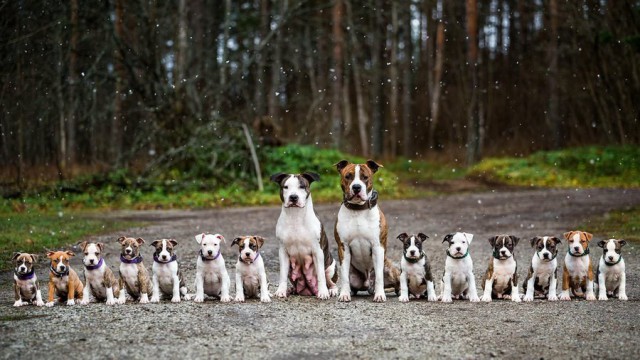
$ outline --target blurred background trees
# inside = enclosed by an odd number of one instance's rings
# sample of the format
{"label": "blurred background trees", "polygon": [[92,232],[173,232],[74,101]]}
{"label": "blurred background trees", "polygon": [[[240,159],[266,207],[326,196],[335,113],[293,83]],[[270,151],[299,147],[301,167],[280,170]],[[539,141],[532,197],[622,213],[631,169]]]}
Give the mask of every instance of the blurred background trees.
{"label": "blurred background trees", "polygon": [[[36,0],[28,1],[5,1],[0,4],[1,144],[0,168],[4,178],[17,182],[51,173],[60,178],[125,167],[149,174],[171,166],[188,171],[192,163],[203,162],[211,169],[249,171],[252,165],[241,125],[248,125],[258,146],[298,143],[338,148],[347,152],[380,158],[438,156],[474,163],[483,155],[521,155],[537,150],[588,144],[639,144],[640,135],[640,1],[597,0],[468,0],[464,1],[302,0],[207,0],[62,2]],[[201,176],[223,176],[214,170]]]}

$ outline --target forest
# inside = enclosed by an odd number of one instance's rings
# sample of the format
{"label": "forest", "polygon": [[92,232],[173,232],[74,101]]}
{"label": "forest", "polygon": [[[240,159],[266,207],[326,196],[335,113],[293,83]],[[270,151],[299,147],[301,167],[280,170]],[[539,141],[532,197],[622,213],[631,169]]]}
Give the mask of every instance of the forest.
{"label": "forest", "polygon": [[0,3],[1,133],[0,179],[4,185],[22,186],[23,182],[67,179],[81,174],[127,169],[149,176],[166,171],[191,171],[192,164],[201,164],[198,177],[223,177],[230,170],[253,172],[246,134],[262,154],[267,147],[294,143],[336,149],[368,158],[443,158],[469,165],[486,156],[523,156],[535,151],[586,145],[638,145],[640,137],[640,1],[586,0],[574,1],[552,0],[364,0],[284,0],[66,1],[35,0]]}

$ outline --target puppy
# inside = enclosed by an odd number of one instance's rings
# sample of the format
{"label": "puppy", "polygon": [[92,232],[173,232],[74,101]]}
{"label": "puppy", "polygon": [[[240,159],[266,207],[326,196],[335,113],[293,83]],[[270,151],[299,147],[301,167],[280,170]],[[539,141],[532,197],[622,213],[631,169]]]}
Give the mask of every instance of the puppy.
{"label": "puppy", "polygon": [[554,301],[558,300],[556,293],[557,281],[557,262],[558,246],[561,242],[560,238],[549,236],[535,237],[530,240],[531,246],[535,249],[535,253],[532,258],[531,265],[527,277],[522,285],[525,293],[523,300],[527,302],[533,301],[535,296],[547,297],[549,301]]}
{"label": "puppy", "polygon": [[594,276],[591,261],[589,255],[589,242],[592,238],[592,234],[582,231],[571,231],[564,234],[564,238],[568,240],[568,250],[564,260],[562,292],[559,300],[571,300],[571,292],[574,296],[583,297],[590,301],[596,300],[593,286],[594,284]]}
{"label": "puppy", "polygon": [[276,226],[276,237],[279,243],[280,276],[278,288],[275,295],[281,298],[287,297],[287,278],[293,285],[291,293],[301,295],[313,295],[320,299],[327,299],[331,296],[337,295],[337,287],[335,283],[337,279],[336,264],[330,253],[328,240],[323,226],[314,210],[310,189],[312,183],[319,180],[319,175],[314,173],[292,174],[279,173],[271,176],[271,180],[280,185],[280,197],[282,201],[282,210]]}
{"label": "puppy", "polygon": [[225,262],[221,252],[221,242],[225,242],[224,236],[217,234],[213,235],[203,233],[194,237],[200,246],[200,250],[197,259],[197,267],[195,281],[196,295],[194,301],[200,303],[204,301],[204,295],[220,298],[220,302],[229,302],[230,298],[229,293],[230,279],[225,266]]}
{"label": "puppy", "polygon": [[48,307],[54,306],[54,297],[57,297],[60,302],[66,301],[67,306],[75,305],[76,296],[80,302],[83,300],[83,291],[84,287],[77,274],[69,265],[70,258],[76,255],[71,251],[48,251],[47,256],[51,261],[49,280],[49,288],[48,301],[45,305]]}
{"label": "puppy", "polygon": [[85,281],[82,300],[79,304],[85,305],[91,302],[91,300],[102,301],[106,301],[107,306],[116,304],[116,298],[120,295],[119,286],[112,271],[107,265],[105,260],[102,255],[104,247],[104,243],[92,243],[84,241],[79,245],[84,254],[83,258]]}
{"label": "puppy", "polygon": [[120,265],[119,269],[120,277],[119,281],[120,293],[118,303],[123,304],[126,302],[127,295],[142,304],[149,303],[149,295],[152,289],[152,284],[140,253],[140,247],[146,242],[141,238],[132,238],[123,236],[117,239],[121,246]]}
{"label": "puppy", "polygon": [[341,285],[338,300],[344,302],[351,301],[351,295],[366,289],[373,297],[374,302],[386,302],[385,288],[393,288],[398,295],[400,291],[399,277],[401,272],[386,258],[388,226],[386,219],[378,204],[378,193],[373,189],[374,183],[374,175],[382,166],[370,159],[364,164],[353,164],[345,159],[335,165],[341,177],[341,186],[343,193],[343,202],[339,210],[334,232],[334,236],[337,244],[341,268]]}
{"label": "puppy", "polygon": [[469,247],[473,238],[473,234],[458,232],[454,234],[449,234],[444,237],[443,241],[448,243],[447,257],[445,261],[445,268],[441,284],[441,290],[440,301],[447,303],[451,303],[453,299],[468,299],[472,302],[477,302],[480,300],[477,293],[476,285],[473,270],[473,263],[469,251]]}
{"label": "puppy", "polygon": [[178,303],[181,301],[181,296],[186,300],[191,300],[177,261],[177,256],[174,252],[174,247],[178,244],[176,240],[172,239],[154,240],[151,244],[155,249],[154,256],[154,262],[152,266],[153,275],[152,278],[153,290],[151,300],[152,303],[158,303],[161,297],[171,297],[171,302]]}
{"label": "puppy", "polygon": [[404,302],[409,302],[409,292],[417,299],[426,294],[428,301],[437,301],[430,264],[426,255],[422,249],[422,243],[429,237],[421,232],[416,235],[409,235],[406,233],[402,233],[396,238],[403,242],[404,249],[401,264],[400,287],[400,294],[399,301]]}
{"label": "puppy", "polygon": [[259,236],[245,236],[234,238],[231,246],[236,245],[239,247],[239,256],[236,265],[236,293],[235,302],[244,302],[245,298],[260,297],[261,302],[270,302],[270,295],[268,289],[268,283],[263,260],[259,250],[264,243],[264,239]]}
{"label": "puppy", "polygon": [[42,306],[44,305],[35,272],[35,263],[37,259],[36,255],[17,252],[13,254],[12,260],[14,261],[14,283],[15,301],[13,306],[18,307],[31,303],[37,306]]}
{"label": "puppy", "polygon": [[519,293],[517,275],[517,264],[514,256],[514,249],[519,241],[518,237],[511,235],[500,235],[489,238],[489,242],[493,249],[493,258],[489,260],[489,265],[484,277],[483,286],[484,293],[481,300],[489,303],[493,299],[510,299],[515,302],[520,302],[521,300]]}
{"label": "puppy", "polygon": [[626,284],[625,263],[621,253],[621,248],[627,244],[625,240],[610,239],[599,241],[598,246],[603,249],[603,254],[599,262],[597,270],[596,282],[599,292],[598,300],[608,300],[608,296],[616,296],[621,300],[628,300],[626,293]]}

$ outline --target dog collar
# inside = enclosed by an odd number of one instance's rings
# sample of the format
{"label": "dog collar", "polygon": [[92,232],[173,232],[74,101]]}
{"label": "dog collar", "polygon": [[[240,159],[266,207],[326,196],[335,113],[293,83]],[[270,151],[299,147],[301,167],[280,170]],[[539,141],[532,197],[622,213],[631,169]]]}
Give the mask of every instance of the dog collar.
{"label": "dog collar", "polygon": [[127,259],[122,255],[120,256],[120,260],[122,263],[131,264],[137,264],[142,262],[143,260],[142,256],[138,255],[138,256],[132,259]]}
{"label": "dog collar", "polygon": [[450,254],[449,250],[446,251],[446,252],[448,256],[454,259],[461,259],[467,257],[469,254],[469,250],[467,250],[467,251],[464,255],[457,257],[454,256]]}
{"label": "dog collar", "polygon": [[405,260],[410,263],[413,264],[418,262],[425,257],[425,253],[423,252],[422,251],[419,258],[407,258],[405,254],[404,258]]}
{"label": "dog collar", "polygon": [[568,248],[568,254],[574,257],[582,257],[587,255],[591,252],[590,251],[588,247],[582,254],[578,255],[576,255],[572,253],[570,248]]}
{"label": "dog collar", "polygon": [[618,260],[619,261],[617,261],[613,263],[607,262],[608,261],[604,260],[605,265],[609,266],[613,266],[621,262],[622,260],[622,256],[620,256]]}
{"label": "dog collar", "polygon": [[512,254],[508,257],[504,259],[501,259],[498,255],[498,253],[494,250],[492,255],[493,255],[494,258],[498,260],[507,260],[507,259],[512,257],[514,255]]}
{"label": "dog collar", "polygon": [[343,204],[347,209],[359,211],[361,210],[365,210],[369,209],[369,210],[377,205],[378,197],[378,192],[375,190],[373,190],[370,197],[369,198],[364,204],[359,204],[361,205],[349,203],[346,198],[346,197],[343,196]]}
{"label": "dog collar", "polygon": [[35,275],[35,270],[33,269],[32,268],[31,272],[24,274],[19,274],[18,272],[14,271],[15,276],[20,280],[28,280],[32,279]]}
{"label": "dog collar", "polygon": [[220,249],[216,256],[212,258],[208,258],[203,255],[202,251],[201,249],[199,253],[200,255],[202,260],[205,261],[212,261],[217,259],[221,254],[221,250]]}
{"label": "dog collar", "polygon": [[556,253],[553,257],[547,260],[548,259],[542,259],[540,256],[538,251],[536,251],[536,253],[537,257],[541,260],[551,261],[555,259],[557,256],[557,251]]}
{"label": "dog collar", "polygon": [[60,278],[68,275],[69,273],[69,268],[67,268],[67,269],[64,273],[60,273],[56,271],[53,267],[50,267],[50,270],[53,275]]}
{"label": "dog collar", "polygon": [[174,254],[170,259],[166,261],[162,261],[154,254],[153,258],[155,262],[163,264],[169,263],[177,260],[177,255]]}
{"label": "dog collar", "polygon": [[103,265],[103,258],[101,258],[98,264],[94,265],[85,265],[85,269],[88,270],[95,270],[99,268]]}
{"label": "dog collar", "polygon": [[[258,252],[254,259],[248,264],[251,264],[255,262],[258,258],[260,255],[260,253]],[[244,263],[246,263],[246,261],[241,258],[243,257],[239,256],[239,260]]]}

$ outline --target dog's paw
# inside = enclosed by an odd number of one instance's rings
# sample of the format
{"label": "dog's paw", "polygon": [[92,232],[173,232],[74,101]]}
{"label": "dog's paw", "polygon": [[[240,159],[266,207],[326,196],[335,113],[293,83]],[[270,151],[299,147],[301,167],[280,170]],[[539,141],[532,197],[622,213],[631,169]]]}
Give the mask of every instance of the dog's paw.
{"label": "dog's paw", "polygon": [[514,302],[520,302],[522,301],[520,297],[521,296],[516,296],[518,295],[514,296],[510,299]]}
{"label": "dog's paw", "polygon": [[606,294],[600,294],[598,298],[599,301],[604,301],[608,300],[608,298]]}
{"label": "dog's paw", "polygon": [[190,301],[192,299],[192,295],[190,294],[187,294],[183,295],[182,299],[185,301]]}
{"label": "dog's paw", "polygon": [[114,305],[118,302],[114,299],[111,299],[106,301],[106,305]]}
{"label": "dog's paw", "polygon": [[140,304],[147,304],[149,303],[149,299],[147,294],[142,294],[139,301]]}
{"label": "dog's paw", "polygon": [[180,296],[175,296],[171,298],[171,302],[174,303],[180,303],[181,301],[181,300]]}
{"label": "dog's paw", "polygon": [[548,301],[558,301],[558,297],[555,295],[549,295],[548,297]]}
{"label": "dog's paw", "polygon": [[75,305],[75,300],[73,299],[69,299],[66,304],[67,306],[71,306]]}
{"label": "dog's paw", "polygon": [[90,302],[88,298],[83,298],[83,299],[79,301],[79,304],[84,306],[89,304]]}
{"label": "dog's paw", "polygon": [[452,303],[453,300],[451,296],[441,296],[441,300],[440,301],[444,303]]}
{"label": "dog's paw", "polygon": [[570,301],[571,299],[570,295],[564,293],[560,295],[559,300],[564,301]]}
{"label": "dog's paw", "polygon": [[201,303],[204,302],[204,296],[199,294],[194,297],[193,301],[197,303]]}
{"label": "dog's paw", "polygon": [[116,301],[117,304],[120,305],[125,304],[126,302],[126,297],[119,297]]}
{"label": "dog's paw", "polygon": [[382,293],[376,294],[374,296],[373,301],[376,302],[386,302],[386,295],[383,291]]}
{"label": "dog's paw", "polygon": [[434,302],[438,301],[438,297],[434,295],[428,295],[427,297],[427,301],[430,302]]}
{"label": "dog's paw", "polygon": [[527,302],[531,302],[535,300],[534,299],[533,295],[525,295],[523,299],[523,301]]}
{"label": "dog's paw", "polygon": [[476,295],[475,296],[471,296],[469,297],[469,301],[474,302],[480,302],[480,298]]}
{"label": "dog's paw", "polygon": [[348,292],[344,292],[340,293],[339,298],[338,296],[338,301],[343,302],[350,302],[351,300],[351,294],[347,291]]}
{"label": "dog's paw", "polygon": [[243,302],[245,301],[245,297],[242,295],[236,295],[235,300],[235,302]]}
{"label": "dog's paw", "polygon": [[159,296],[152,296],[150,300],[151,303],[159,303],[160,301],[160,300]]}
{"label": "dog's paw", "polygon": [[222,297],[221,295],[220,301],[223,303],[227,303],[231,301],[231,297],[228,295],[223,295]]}
{"label": "dog's paw", "polygon": [[481,297],[481,301],[486,302],[491,302],[492,300],[491,296],[489,295],[484,295]]}
{"label": "dog's paw", "polygon": [[266,294],[261,296],[260,301],[264,303],[269,303],[271,302],[271,298],[270,298],[269,294]]}
{"label": "dog's paw", "polygon": [[275,297],[280,298],[286,298],[287,296],[287,290],[285,285],[284,290],[282,287],[278,287],[278,288],[275,293]]}
{"label": "dog's paw", "polygon": [[626,294],[620,294],[618,298],[619,300],[626,301],[628,300],[628,298]]}
{"label": "dog's paw", "polygon": [[15,301],[13,305],[15,307],[20,307],[24,305],[25,303],[20,299],[19,299]]}
{"label": "dog's paw", "polygon": [[589,301],[594,301],[596,300],[596,296],[592,293],[588,293],[586,296],[586,300]]}
{"label": "dog's paw", "polygon": [[41,307],[45,305],[45,303],[41,300],[37,300],[35,303],[36,306]]}
{"label": "dog's paw", "polygon": [[330,298],[330,294],[328,290],[328,289],[325,288],[318,291],[317,298],[321,300],[326,300]]}
{"label": "dog's paw", "polygon": [[48,302],[44,304],[46,305],[44,306],[49,307],[53,307],[55,303],[56,302]]}
{"label": "dog's paw", "polygon": [[400,295],[402,296],[399,296],[398,300],[401,302],[405,303],[409,302],[409,296],[405,295]]}

